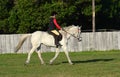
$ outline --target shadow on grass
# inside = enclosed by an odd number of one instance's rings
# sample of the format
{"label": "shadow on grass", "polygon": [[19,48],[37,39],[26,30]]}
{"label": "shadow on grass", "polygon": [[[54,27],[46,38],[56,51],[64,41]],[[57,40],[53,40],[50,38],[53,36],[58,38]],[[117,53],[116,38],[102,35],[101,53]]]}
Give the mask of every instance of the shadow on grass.
{"label": "shadow on grass", "polygon": [[[75,64],[82,63],[84,63],[97,62],[101,61],[108,62],[114,60],[113,58],[109,59],[95,59],[83,61],[71,61]],[[63,61],[65,62],[61,62],[64,63],[69,63],[67,61]]]}

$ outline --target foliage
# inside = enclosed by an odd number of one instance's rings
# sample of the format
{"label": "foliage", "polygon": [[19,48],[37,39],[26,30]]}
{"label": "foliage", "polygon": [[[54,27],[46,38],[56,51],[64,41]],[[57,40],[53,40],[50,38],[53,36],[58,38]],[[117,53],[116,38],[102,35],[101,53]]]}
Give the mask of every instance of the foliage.
{"label": "foliage", "polygon": [[[92,0],[54,0],[0,0],[0,33],[29,33],[33,32],[37,30],[42,30],[46,31],[49,24],[49,18],[50,14],[52,11],[56,11],[59,13],[57,17],[58,21],[58,22],[62,27],[64,26],[68,26],[72,24],[78,25],[82,25],[83,26],[82,29],[84,30],[89,29],[93,29],[91,28],[92,16]],[[119,10],[120,6],[120,0],[95,0],[96,8],[95,6],[96,12],[96,29],[102,28],[111,29],[120,29],[119,27],[120,21],[119,23],[120,18],[120,14]]]}
{"label": "foliage", "polygon": [[[60,2],[56,2],[48,3],[46,2],[45,4],[41,4],[41,5],[36,4],[36,2],[28,0],[17,0],[16,4],[13,9],[14,10],[11,10],[9,19],[9,23],[11,27],[10,26],[10,31],[13,31],[14,33],[15,29],[17,33],[23,33],[32,32],[38,30],[47,30],[47,27],[49,23],[49,18],[50,14],[53,10],[58,11],[56,12],[62,12],[61,14],[59,13],[59,15],[58,19],[63,18],[64,18],[65,14],[69,14],[69,15],[72,14],[72,10],[74,10],[73,6],[72,6],[68,9],[64,7],[64,3]],[[65,13],[64,12],[65,10]],[[67,13],[68,12],[70,13]],[[18,23],[20,24],[17,24]],[[13,27],[15,28],[12,28]]]}
{"label": "foliage", "polygon": [[[120,5],[120,1],[118,0],[111,0],[107,1],[105,0],[101,0],[101,2],[102,6],[100,11],[98,12],[97,17],[98,18],[99,17],[98,21],[97,20],[97,24],[98,26],[99,24],[100,28],[103,26],[104,28],[108,29],[106,28],[112,29],[112,28],[116,29],[120,29],[119,27],[120,25],[120,21],[119,23],[120,17],[120,10],[119,12]],[[102,22],[105,22],[103,23],[105,24],[101,23]],[[99,21],[101,21],[100,23]],[[102,26],[101,26],[100,25],[102,25]]]}
{"label": "foliage", "polygon": [[9,29],[8,24],[9,11],[11,10],[12,6],[12,0],[11,1],[10,3],[9,0],[0,0],[0,33],[5,33],[3,32],[8,33],[8,27]]}

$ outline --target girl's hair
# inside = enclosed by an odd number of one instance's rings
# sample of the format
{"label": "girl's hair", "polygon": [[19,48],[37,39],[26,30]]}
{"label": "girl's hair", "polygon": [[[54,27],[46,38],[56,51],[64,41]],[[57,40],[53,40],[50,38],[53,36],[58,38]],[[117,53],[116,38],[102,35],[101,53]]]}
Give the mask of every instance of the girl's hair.
{"label": "girl's hair", "polygon": [[51,14],[51,16],[53,16],[59,13],[55,12],[57,11],[53,11]]}

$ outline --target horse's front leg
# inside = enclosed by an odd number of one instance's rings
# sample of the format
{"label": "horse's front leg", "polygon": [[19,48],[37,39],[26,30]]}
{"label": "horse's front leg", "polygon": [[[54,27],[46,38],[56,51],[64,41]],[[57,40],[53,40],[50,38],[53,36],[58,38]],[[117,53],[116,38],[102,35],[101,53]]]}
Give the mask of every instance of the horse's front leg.
{"label": "horse's front leg", "polygon": [[56,59],[59,54],[59,48],[56,48],[56,52],[54,57],[50,60],[50,64],[52,64],[55,59]]}
{"label": "horse's front leg", "polygon": [[69,54],[67,50],[67,46],[65,45],[63,46],[62,47],[68,60],[69,64],[73,65],[71,64],[73,64],[69,56]]}

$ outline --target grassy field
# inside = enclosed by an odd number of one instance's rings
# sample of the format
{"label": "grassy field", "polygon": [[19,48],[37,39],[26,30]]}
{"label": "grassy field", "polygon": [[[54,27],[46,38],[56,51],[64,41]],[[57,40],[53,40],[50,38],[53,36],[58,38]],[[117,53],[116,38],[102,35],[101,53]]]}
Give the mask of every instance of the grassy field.
{"label": "grassy field", "polygon": [[66,58],[64,53],[60,53],[60,54],[56,60],[54,61],[53,65],[49,65],[49,61],[54,55],[54,53],[52,52],[42,53],[42,56],[46,63],[46,65],[41,65],[36,53],[33,54],[31,60],[30,64],[26,66],[24,65],[25,59],[26,61],[27,54],[0,54],[0,77],[120,77],[120,51],[105,51],[107,52],[101,51],[97,52],[93,51],[94,52],[70,52],[70,56],[74,64],[75,65],[69,65]]}

